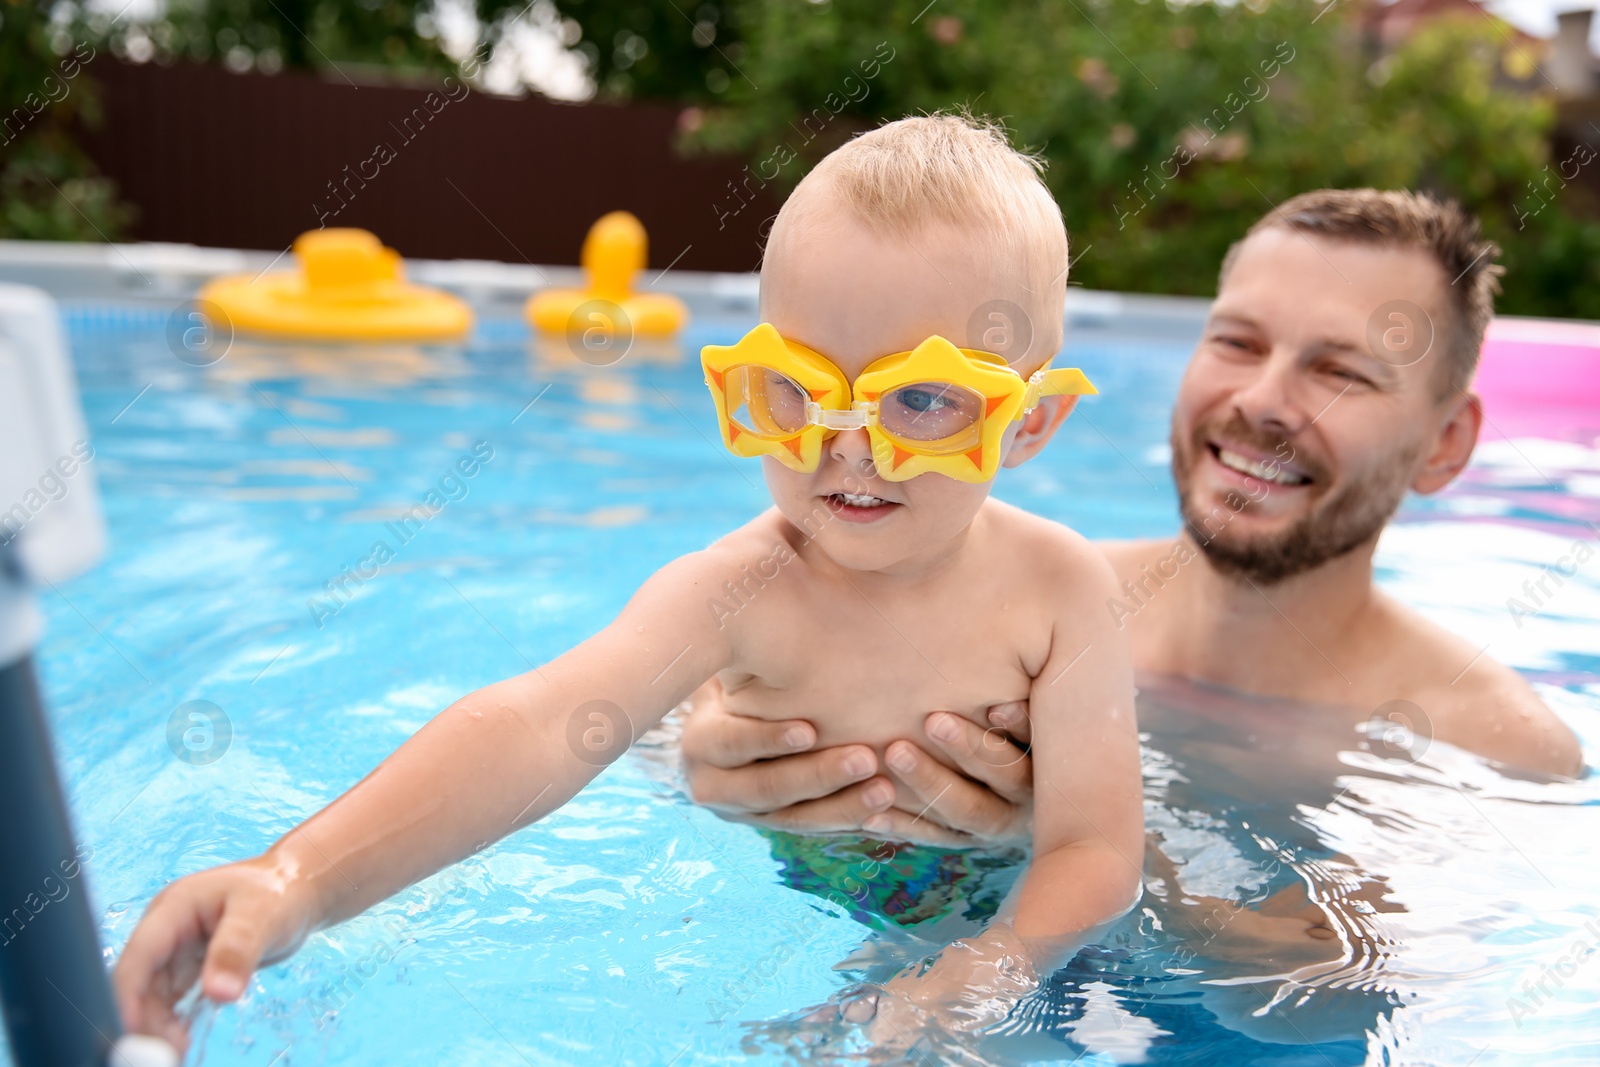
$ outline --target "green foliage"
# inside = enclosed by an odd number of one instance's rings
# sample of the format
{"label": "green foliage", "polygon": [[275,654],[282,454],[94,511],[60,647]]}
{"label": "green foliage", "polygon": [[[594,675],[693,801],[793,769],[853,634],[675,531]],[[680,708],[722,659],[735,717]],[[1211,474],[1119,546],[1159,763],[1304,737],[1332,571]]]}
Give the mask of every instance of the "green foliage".
{"label": "green foliage", "polygon": [[[154,23],[110,17],[102,10],[72,9],[73,31],[133,58],[216,62],[241,70],[254,68],[270,74],[283,69],[338,71],[373,69],[388,78],[454,69],[454,63],[441,47],[431,3],[399,0],[167,0],[161,18]],[[484,0],[476,5],[488,40],[493,41],[509,16],[527,6],[509,0]]]}
{"label": "green foliage", "polygon": [[216,61],[247,69],[250,65],[271,73],[279,69],[311,69],[345,65],[383,67],[400,74],[451,67],[430,32],[430,23],[418,19],[421,5],[411,0],[360,0],[351,4],[324,0],[169,0],[162,20],[152,26],[121,19],[113,23],[100,14],[79,18],[88,35],[108,41],[118,52],[187,59],[201,62]]}
{"label": "green foliage", "polygon": [[583,37],[576,47],[589,59],[591,73],[602,96],[683,103],[707,102],[716,99],[738,75],[744,47],[729,4],[708,2],[620,3],[615,0],[556,0],[559,11],[579,25]]}
{"label": "green foliage", "polygon": [[[78,21],[87,36],[108,41],[120,52],[143,50],[152,56],[219,62],[262,70],[380,68],[386,77],[453,69],[455,64],[442,45],[436,4],[424,0],[169,0],[161,20],[153,25],[111,21],[103,15],[79,15]],[[552,9],[582,33],[568,43],[585,56],[601,97],[681,101],[710,100],[725,87],[743,47],[731,30],[726,4],[619,3],[614,0],[560,0]],[[535,6],[527,0],[478,0],[473,6],[479,25],[478,52],[482,56],[502,39],[511,21]]]}
{"label": "green foliage", "polygon": [[0,174],[0,238],[67,241],[108,241],[119,237],[132,217],[131,209],[117,200],[114,182],[94,174],[92,166],[70,142],[37,135],[20,144],[15,152],[8,154]]}
{"label": "green foliage", "polygon": [[95,55],[94,48],[73,40],[49,20],[49,4],[10,0],[0,4],[0,238],[94,241],[119,237],[131,213],[117,202],[113,183],[98,175],[70,138],[74,123],[95,121],[99,114],[94,88],[84,71]]}
{"label": "green foliage", "polygon": [[[1225,5],[1199,0],[705,0],[553,0],[568,43],[585,55],[600,98],[665,101],[684,106],[687,149],[743,154],[763,181],[791,187],[817,159],[854,133],[905,114],[961,106],[1005,120],[1018,143],[1040,153],[1074,239],[1073,283],[1100,289],[1209,294],[1226,247],[1273,204],[1305,189],[1368,186],[1428,189],[1463,201],[1505,250],[1503,312],[1600,317],[1600,213],[1555,178],[1549,144],[1555,113],[1505,26],[1477,15],[1436,21],[1382,59],[1358,31],[1359,5],[1315,0],[1245,0]],[[160,21],[140,24],[49,0],[0,0],[0,122],[24,103],[79,42],[143,58],[203,60],[259,69],[382,69],[387,77],[452,69],[430,0],[170,0]],[[94,119],[90,67],[66,96],[21,123],[20,135],[0,138],[0,235],[94,239],[117,236],[127,216],[69,138],[74,123]],[[527,0],[477,0],[480,54],[500,41]]]}
{"label": "green foliage", "polygon": [[[1458,199],[1481,216],[1487,233],[1502,244],[1508,269],[1502,312],[1600,316],[1600,224],[1572,216],[1563,197],[1527,218],[1527,189],[1548,164],[1552,105],[1506,72],[1520,68],[1505,26],[1474,16],[1435,22],[1379,61],[1351,21],[1311,0],[1273,0],[1228,6],[1084,0],[1004,4],[972,0],[891,0],[833,0],[819,5],[737,0],[732,18],[746,37],[745,73],[689,135],[693,146],[742,153],[761,164],[795,155],[774,180],[791,186],[818,155],[854,130],[909,113],[963,106],[1004,119],[1020,145],[1032,147],[1048,162],[1047,182],[1062,205],[1074,243],[1073,283],[1095,288],[1209,295],[1225,249],[1273,204],[1309,188],[1367,186],[1426,189]],[[894,56],[854,99],[840,99],[841,85],[883,41]],[[811,139],[790,123],[809,113],[829,117],[828,133]]]}

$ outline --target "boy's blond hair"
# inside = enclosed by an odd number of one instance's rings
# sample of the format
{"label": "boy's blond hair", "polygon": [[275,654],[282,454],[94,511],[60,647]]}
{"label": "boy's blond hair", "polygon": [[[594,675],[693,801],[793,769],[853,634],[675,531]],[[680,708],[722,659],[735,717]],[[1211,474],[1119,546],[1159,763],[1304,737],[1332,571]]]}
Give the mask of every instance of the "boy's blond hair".
{"label": "boy's blond hair", "polygon": [[[1064,308],[1068,260],[1068,238],[1060,209],[1041,178],[1043,161],[1012,148],[1001,125],[962,112],[903,118],[860,135],[825,157],[797,186],[779,212],[768,241],[767,255],[784,246],[792,229],[819,215],[818,194],[827,192],[866,226],[914,240],[931,224],[946,223],[968,230],[985,246],[998,266],[1016,265],[1011,273],[1020,292],[1001,294],[1025,305],[1035,337],[1059,344]],[[1055,353],[1035,345],[1030,353],[1040,359]],[[973,343],[969,338],[952,338],[960,344]]]}

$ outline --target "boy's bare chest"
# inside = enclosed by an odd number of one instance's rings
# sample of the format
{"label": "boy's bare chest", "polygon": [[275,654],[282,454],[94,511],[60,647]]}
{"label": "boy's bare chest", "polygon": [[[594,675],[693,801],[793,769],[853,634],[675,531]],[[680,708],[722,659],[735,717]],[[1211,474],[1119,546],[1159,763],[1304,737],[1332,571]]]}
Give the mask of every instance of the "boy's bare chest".
{"label": "boy's bare chest", "polygon": [[925,715],[940,710],[955,712],[984,725],[983,710],[994,704],[1027,699],[1032,679],[1048,657],[1051,637],[1045,616],[1033,603],[936,596],[898,602],[851,591],[849,597],[824,601],[798,596],[755,626],[742,671],[724,676],[729,710],[766,719],[805,718],[818,729],[818,746],[863,742],[880,749],[894,739],[922,740]]}

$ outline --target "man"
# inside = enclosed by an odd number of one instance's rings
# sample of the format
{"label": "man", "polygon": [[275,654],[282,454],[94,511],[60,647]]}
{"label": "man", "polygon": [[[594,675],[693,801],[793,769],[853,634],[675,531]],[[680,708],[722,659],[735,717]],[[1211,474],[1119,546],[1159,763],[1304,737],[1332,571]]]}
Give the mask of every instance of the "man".
{"label": "man", "polygon": [[[1576,738],[1513,671],[1386,596],[1373,583],[1373,557],[1379,535],[1409,490],[1428,495],[1444,488],[1468,464],[1482,416],[1469,387],[1498,286],[1497,249],[1458,206],[1402,192],[1323,190],[1294,197],[1258,221],[1223,261],[1217,297],[1177,395],[1172,425],[1172,464],[1184,526],[1176,538],[1104,545],[1128,597],[1106,607],[1130,631],[1137,669],[1322,706],[1358,727],[1382,707],[1397,726],[1510,765],[1554,775],[1576,775],[1582,762]],[[725,714],[713,684],[701,693],[684,727],[683,752],[692,796],[727,816],[798,831],[862,831],[881,837],[944,845],[1025,839],[1031,815],[1031,769],[1021,751],[956,715],[934,712],[925,719],[925,738],[896,740],[880,753],[861,745],[810,752],[816,733],[805,721],[765,723]],[[991,708],[991,723],[1021,743],[1029,737],[1025,705]]]}

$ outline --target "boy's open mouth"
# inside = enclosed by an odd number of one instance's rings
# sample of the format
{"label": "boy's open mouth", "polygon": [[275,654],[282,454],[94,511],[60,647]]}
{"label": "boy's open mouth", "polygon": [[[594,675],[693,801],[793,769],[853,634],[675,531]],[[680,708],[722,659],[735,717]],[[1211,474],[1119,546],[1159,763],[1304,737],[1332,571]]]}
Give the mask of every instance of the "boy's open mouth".
{"label": "boy's open mouth", "polygon": [[838,492],[826,495],[825,499],[829,502],[830,508],[839,518],[849,522],[863,523],[877,521],[903,505],[873,495]]}

